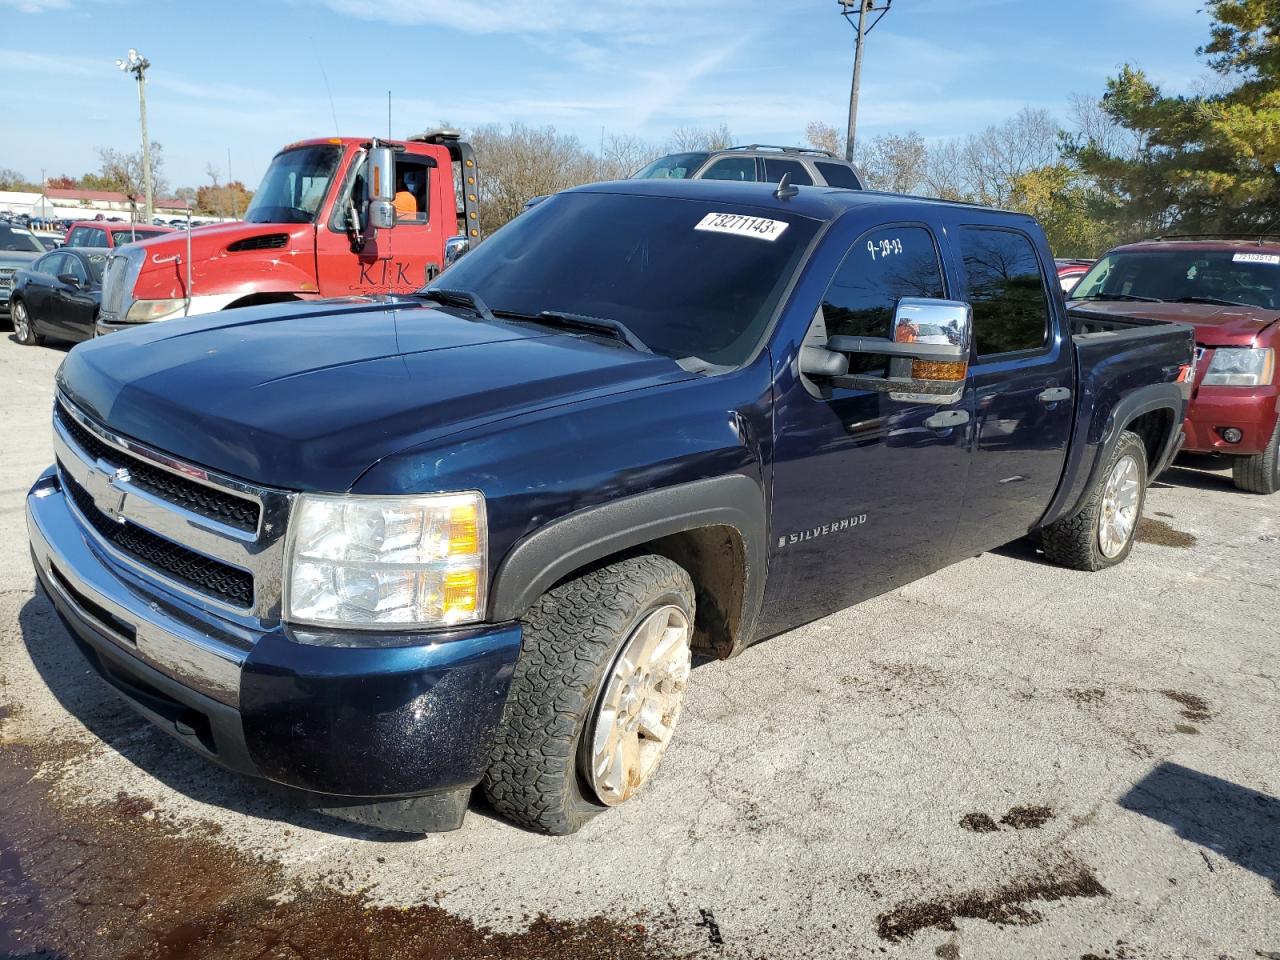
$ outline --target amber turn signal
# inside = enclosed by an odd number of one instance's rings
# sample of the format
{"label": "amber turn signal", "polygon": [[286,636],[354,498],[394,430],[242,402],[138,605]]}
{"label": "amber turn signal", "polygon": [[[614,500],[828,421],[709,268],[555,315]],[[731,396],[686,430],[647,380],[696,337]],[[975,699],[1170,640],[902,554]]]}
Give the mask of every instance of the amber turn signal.
{"label": "amber turn signal", "polygon": [[930,361],[915,359],[912,362],[912,371],[911,375],[913,379],[941,381],[963,381],[967,374],[967,361]]}

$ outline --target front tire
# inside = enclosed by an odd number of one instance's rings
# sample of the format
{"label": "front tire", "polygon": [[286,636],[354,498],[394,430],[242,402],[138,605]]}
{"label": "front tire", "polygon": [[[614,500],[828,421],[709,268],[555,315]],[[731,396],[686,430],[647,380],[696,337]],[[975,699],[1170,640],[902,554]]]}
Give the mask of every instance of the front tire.
{"label": "front tire", "polygon": [[35,332],[33,324],[24,302],[20,300],[13,300],[10,307],[13,326],[16,340],[21,344],[30,346],[38,344],[41,339]]}
{"label": "front tire", "polygon": [[1134,432],[1124,431],[1085,506],[1076,515],[1056,521],[1043,529],[1040,537],[1047,558],[1057,564],[1074,569],[1093,572],[1119,564],[1127,558],[1132,548],[1142,514],[1148,481],[1148,468],[1145,444]]}
{"label": "front tire", "polygon": [[646,554],[604,566],[555,587],[536,602],[522,620],[523,640],[503,718],[497,733],[482,788],[493,807],[511,821],[530,830],[555,835],[572,834],[604,810],[626,801],[650,779],[669,743],[689,678],[691,634],[695,608],[694,589],[687,571],[667,558]]}
{"label": "front tire", "polygon": [[1248,456],[1240,456],[1233,459],[1233,478],[1235,486],[1243,491],[1259,494],[1271,494],[1280,489],[1280,421],[1279,419],[1268,445],[1261,453]]}

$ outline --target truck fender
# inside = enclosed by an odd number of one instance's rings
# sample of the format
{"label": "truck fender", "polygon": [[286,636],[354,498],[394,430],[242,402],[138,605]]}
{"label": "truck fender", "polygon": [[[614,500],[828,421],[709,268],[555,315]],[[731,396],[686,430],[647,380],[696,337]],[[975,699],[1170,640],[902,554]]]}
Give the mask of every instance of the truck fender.
{"label": "truck fender", "polygon": [[1113,453],[1125,428],[1139,417],[1157,410],[1170,410],[1174,426],[1167,437],[1162,440],[1159,454],[1148,466],[1148,476],[1153,479],[1168,466],[1180,447],[1178,442],[1185,413],[1186,400],[1181,385],[1174,383],[1162,383],[1145,386],[1122,398],[1112,410],[1107,420],[1090,467],[1087,480],[1065,508],[1056,502],[1040,525],[1045,525],[1064,516],[1072,516],[1083,508]]}
{"label": "truck fender", "polygon": [[690,482],[626,497],[570,513],[534,531],[515,544],[501,563],[493,582],[490,619],[498,622],[520,618],[539,597],[558,582],[600,560],[662,538],[704,528],[728,527],[736,531],[742,545],[744,573],[741,608],[729,646],[716,645],[717,655],[728,657],[741,650],[751,639],[763,596],[767,555],[767,517],[764,496],[758,482],[740,473]]}

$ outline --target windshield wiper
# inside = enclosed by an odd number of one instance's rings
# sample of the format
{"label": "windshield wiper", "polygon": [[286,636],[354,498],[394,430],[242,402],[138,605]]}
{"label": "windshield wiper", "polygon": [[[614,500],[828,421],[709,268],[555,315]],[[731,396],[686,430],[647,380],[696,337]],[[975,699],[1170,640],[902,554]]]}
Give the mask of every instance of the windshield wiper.
{"label": "windshield wiper", "polygon": [[607,335],[623,342],[636,351],[649,354],[654,352],[640,338],[623,323],[614,319],[557,310],[544,310],[535,315],[513,311],[498,311],[499,316],[520,320],[536,322]]}
{"label": "windshield wiper", "polygon": [[1093,294],[1086,296],[1069,298],[1072,300],[1085,301],[1125,301],[1148,302],[1167,302],[1160,298],[1127,294],[1120,294]]}
{"label": "windshield wiper", "polygon": [[484,320],[493,321],[495,316],[478,294],[466,290],[431,287],[426,289],[415,292],[414,296],[452,306],[460,306],[471,310]]}
{"label": "windshield wiper", "polygon": [[1214,305],[1235,306],[1250,306],[1249,304],[1220,298],[1196,296],[1179,297],[1173,302],[1182,303],[1193,303]]}

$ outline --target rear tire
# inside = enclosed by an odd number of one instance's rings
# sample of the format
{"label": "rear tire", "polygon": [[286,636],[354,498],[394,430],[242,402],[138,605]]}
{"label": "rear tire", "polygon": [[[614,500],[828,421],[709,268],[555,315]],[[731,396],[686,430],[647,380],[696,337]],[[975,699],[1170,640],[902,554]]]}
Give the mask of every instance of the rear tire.
{"label": "rear tire", "polygon": [[1280,489],[1280,419],[1266,448],[1259,454],[1235,457],[1232,464],[1234,485],[1240,490],[1257,494],[1271,494]]}
{"label": "rear tire", "polygon": [[1073,516],[1057,520],[1041,531],[1041,542],[1047,558],[1058,565],[1089,572],[1101,570],[1123,562],[1131,551],[1142,515],[1148,479],[1148,469],[1145,444],[1134,432],[1124,430],[1111,458],[1103,469],[1085,506]]}
{"label": "rear tire", "polygon": [[[522,648],[482,786],[490,803],[502,816],[530,830],[559,836],[573,833],[603,811],[626,800],[656,769],[676,719],[688,674],[688,632],[670,673],[633,674],[620,708],[606,693],[618,691],[616,678],[626,661],[621,651],[633,652],[651,624],[682,623],[688,629],[694,620],[694,589],[687,571],[667,558],[644,554],[602,567],[559,585],[542,596],[522,619]],[[673,699],[676,708],[660,717],[668,738],[661,744],[636,731],[636,742],[649,751],[642,778],[627,777],[623,791],[610,795],[592,769],[600,728],[608,733],[643,706]]]}
{"label": "rear tire", "polygon": [[29,346],[39,344],[43,339],[35,333],[33,324],[24,303],[20,300],[13,300],[10,305],[12,321],[16,340],[21,344]]}

